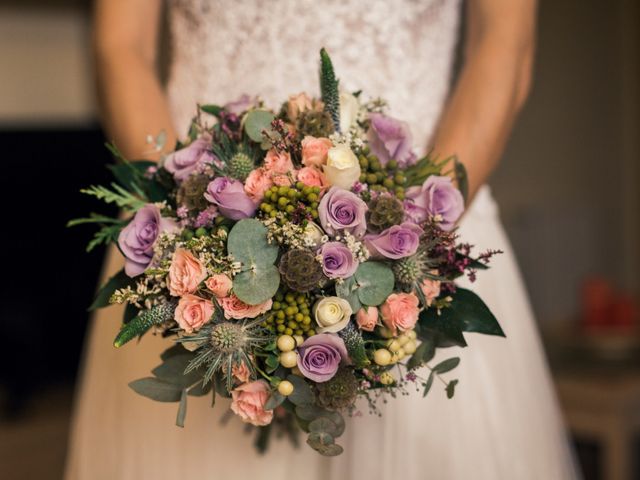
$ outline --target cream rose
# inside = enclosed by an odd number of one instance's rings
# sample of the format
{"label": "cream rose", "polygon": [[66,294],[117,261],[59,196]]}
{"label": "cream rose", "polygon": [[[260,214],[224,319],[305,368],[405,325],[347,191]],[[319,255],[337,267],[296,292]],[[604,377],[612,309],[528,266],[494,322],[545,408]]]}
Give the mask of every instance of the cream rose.
{"label": "cream rose", "polygon": [[343,133],[347,132],[355,122],[357,118],[359,107],[358,99],[352,94],[345,92],[340,92],[339,97],[340,128]]}
{"label": "cream rose", "polygon": [[211,301],[202,298],[191,294],[187,294],[180,298],[178,305],[175,312],[175,320],[178,324],[185,332],[190,333],[201,328],[206,323],[210,320],[214,312],[214,306]]}
{"label": "cream rose", "polygon": [[315,248],[320,246],[322,242],[322,238],[326,235],[319,225],[318,226],[315,222],[309,221],[306,226],[304,230],[304,234],[307,245]]}
{"label": "cream rose", "polygon": [[265,410],[265,405],[270,395],[269,385],[263,380],[260,380],[242,384],[231,391],[232,401],[230,409],[245,422],[257,426],[264,426],[270,424],[273,418],[273,410]]}
{"label": "cream rose", "polygon": [[348,323],[353,312],[351,307],[347,300],[337,297],[325,297],[318,301],[313,308],[313,314],[316,321],[319,326],[318,333],[335,333],[345,328]]}
{"label": "cream rose", "polygon": [[342,188],[346,190],[350,190],[354,183],[359,179],[361,172],[359,161],[351,149],[346,144],[339,144],[330,149],[327,154],[327,162],[324,168],[324,174],[329,184],[335,186]]}
{"label": "cream rose", "polygon": [[172,259],[167,280],[168,288],[172,296],[181,296],[195,292],[198,286],[207,276],[206,270],[197,258],[190,252],[179,247],[174,253]]}

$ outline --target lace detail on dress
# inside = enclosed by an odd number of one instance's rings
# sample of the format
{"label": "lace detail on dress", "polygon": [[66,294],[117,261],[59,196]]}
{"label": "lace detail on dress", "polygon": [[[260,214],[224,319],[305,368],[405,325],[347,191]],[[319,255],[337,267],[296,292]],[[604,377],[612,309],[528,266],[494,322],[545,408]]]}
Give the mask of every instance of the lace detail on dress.
{"label": "lace detail on dress", "polygon": [[459,0],[169,0],[173,53],[169,85],[170,103],[178,131],[184,132],[198,102],[224,103],[246,93],[259,95],[270,107],[277,108],[286,95],[304,91],[314,94],[318,93],[317,66],[319,49],[325,46],[331,55],[343,89],[350,91],[362,90],[370,97],[381,96],[389,102],[392,114],[411,123],[417,147],[425,145],[439,116],[448,91],[459,17]]}

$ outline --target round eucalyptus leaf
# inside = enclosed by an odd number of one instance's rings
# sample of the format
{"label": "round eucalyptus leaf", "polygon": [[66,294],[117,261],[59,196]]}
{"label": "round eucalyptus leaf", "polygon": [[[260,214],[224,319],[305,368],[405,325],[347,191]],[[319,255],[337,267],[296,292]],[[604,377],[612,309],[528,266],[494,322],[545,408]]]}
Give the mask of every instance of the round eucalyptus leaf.
{"label": "round eucalyptus leaf", "polygon": [[377,306],[383,303],[393,291],[395,280],[392,270],[386,265],[382,263],[373,261],[369,261],[361,264],[355,274],[355,278],[357,282],[358,286],[357,292],[358,298],[362,304],[370,306]]}
{"label": "round eucalyptus leaf", "polygon": [[249,270],[240,273],[235,276],[233,282],[233,291],[238,298],[245,303],[251,305],[258,305],[270,299],[276,294],[280,281],[280,276],[277,268],[273,265],[267,265],[265,266],[256,266]]}
{"label": "round eucalyptus leaf", "polygon": [[273,113],[265,110],[255,110],[248,112],[245,118],[244,129],[246,134],[252,141],[260,143],[263,139],[262,132],[265,130],[269,130],[274,117]]}
{"label": "round eucalyptus leaf", "polygon": [[243,219],[236,223],[229,233],[227,241],[228,253],[233,256],[235,260],[241,262],[244,270],[248,270],[253,266],[264,266],[271,265],[276,261],[278,254],[278,246],[275,244],[269,244],[267,237],[267,228],[259,221],[255,219]]}

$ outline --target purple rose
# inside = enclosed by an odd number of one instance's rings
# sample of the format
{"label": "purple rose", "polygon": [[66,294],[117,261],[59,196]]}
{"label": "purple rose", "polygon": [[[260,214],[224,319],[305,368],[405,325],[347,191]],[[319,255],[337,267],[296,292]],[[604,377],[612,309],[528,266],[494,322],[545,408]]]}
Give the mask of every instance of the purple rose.
{"label": "purple rose", "polygon": [[422,228],[413,223],[405,222],[400,225],[395,225],[388,228],[378,234],[365,235],[365,245],[373,256],[396,260],[416,254],[420,241],[420,236],[424,233]]}
{"label": "purple rose", "polygon": [[408,218],[417,223],[432,219],[440,223],[440,227],[447,232],[452,229],[464,210],[464,200],[462,195],[458,189],[454,186],[450,178],[445,176],[429,176],[422,186],[409,187],[405,194],[405,208]]}
{"label": "purple rose", "polygon": [[367,210],[367,206],[365,202],[352,192],[336,187],[332,187],[323,197],[319,205],[318,210],[320,223],[327,234],[334,235],[342,231],[347,232],[357,237],[361,237],[366,231],[366,225],[365,214]]}
{"label": "purple rose", "polygon": [[368,133],[368,140],[370,149],[378,158],[381,164],[386,165],[390,159],[395,159],[400,167],[404,167],[415,163],[416,157],[412,150],[412,136],[408,123],[377,113],[373,113],[369,116],[370,120],[370,127]]}
{"label": "purple rose", "polygon": [[188,176],[197,171],[202,166],[208,163],[212,163],[216,159],[215,155],[211,152],[209,141],[203,138],[200,138],[195,140],[187,146],[168,155],[165,160],[164,165],[165,169],[173,174],[175,180],[180,181],[185,180]]}
{"label": "purple rose", "polygon": [[224,109],[228,112],[237,116],[241,115],[244,112],[257,105],[257,100],[255,97],[251,97],[247,94],[243,94],[236,100],[228,103],[224,105]]}
{"label": "purple rose", "polygon": [[330,380],[336,373],[340,364],[351,364],[344,341],[337,334],[331,333],[322,333],[310,337],[297,348],[298,353],[297,366],[304,376],[315,382],[320,383]]}
{"label": "purple rose", "polygon": [[341,278],[343,279],[352,276],[358,268],[358,263],[350,249],[344,244],[340,242],[327,242],[321,247],[320,252],[322,259],[323,270],[326,276],[332,279]]}
{"label": "purple rose", "polygon": [[256,205],[245,192],[243,183],[237,180],[226,177],[217,177],[208,186],[204,196],[208,201],[216,205],[223,216],[233,220],[238,220],[252,217],[256,210]]}
{"label": "purple rose", "polygon": [[142,273],[149,265],[153,257],[153,246],[159,234],[164,231],[171,231],[177,229],[177,225],[173,220],[161,217],[159,208],[152,204],[147,204],[139,210],[127,226],[119,233],[118,244],[126,259],[125,266],[125,273],[130,277],[134,277]]}

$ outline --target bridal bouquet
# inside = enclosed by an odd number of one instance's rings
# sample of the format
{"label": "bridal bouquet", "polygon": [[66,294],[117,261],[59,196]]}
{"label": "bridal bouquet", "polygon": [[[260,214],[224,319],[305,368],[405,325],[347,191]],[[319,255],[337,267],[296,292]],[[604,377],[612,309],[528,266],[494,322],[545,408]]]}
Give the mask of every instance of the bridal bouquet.
{"label": "bridal bouquet", "polygon": [[415,155],[408,125],[386,114],[383,100],[362,101],[362,94],[340,93],[329,56],[322,50],[320,74],[321,98],[294,94],[275,112],[264,107],[260,101],[246,97],[224,106],[201,105],[191,125],[189,143],[180,145],[160,163],[126,160],[112,147],[121,162],[111,167],[117,181],[108,187],[94,186],[83,192],[119,206],[129,215],[126,220],[94,214],[69,224],[94,223],[101,227],[88,248],[114,241],[125,258],[125,268],[104,285],[91,308],[102,308],[111,303],[126,304],[123,325],[113,343],[118,348],[150,331],[173,339],[150,377],[131,382],[131,389],[158,402],[179,402],[177,425],[184,426],[188,396],[230,397],[230,410],[245,422],[258,427],[257,446],[264,450],[271,431],[279,429],[294,436],[300,429],[308,434],[307,443],[323,455],[339,455],[343,450],[335,441],[346,428],[342,413],[357,413],[356,400],[363,397],[365,408],[376,413],[376,401],[385,394],[395,396],[417,387],[426,395],[437,378],[451,398],[458,381],[444,378],[460,361],[456,357],[431,365],[436,348],[467,345],[462,332],[504,335],[497,321],[477,295],[454,284],[457,277],[484,269],[493,251],[471,258],[469,245],[459,242],[454,227],[463,211],[466,182],[464,168],[454,158],[441,161]]}

